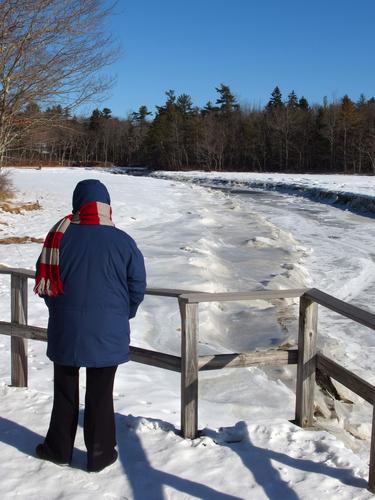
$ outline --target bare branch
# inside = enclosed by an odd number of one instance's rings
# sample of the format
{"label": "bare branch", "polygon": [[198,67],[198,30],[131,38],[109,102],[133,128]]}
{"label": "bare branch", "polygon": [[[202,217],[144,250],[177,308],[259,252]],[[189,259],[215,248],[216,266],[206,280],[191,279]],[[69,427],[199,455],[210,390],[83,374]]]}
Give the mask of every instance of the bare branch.
{"label": "bare branch", "polygon": [[113,83],[113,79],[102,76],[101,70],[115,61],[119,54],[119,49],[110,35],[104,31],[104,23],[110,14],[113,7],[105,8],[103,0],[0,0],[0,158],[18,135],[19,117],[29,103],[35,102],[41,107],[63,102],[65,107],[72,109],[108,90]]}

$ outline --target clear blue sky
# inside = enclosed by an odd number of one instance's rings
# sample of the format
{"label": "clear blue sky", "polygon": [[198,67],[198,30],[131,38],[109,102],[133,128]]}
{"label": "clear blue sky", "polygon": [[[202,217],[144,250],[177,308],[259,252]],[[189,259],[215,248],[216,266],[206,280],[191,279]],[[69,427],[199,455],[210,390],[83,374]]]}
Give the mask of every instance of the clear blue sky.
{"label": "clear blue sky", "polygon": [[109,29],[120,39],[122,54],[118,62],[106,70],[118,78],[109,97],[102,102],[84,107],[86,112],[96,106],[112,108],[113,115],[124,117],[131,110],[135,110],[144,103],[154,112],[156,104],[164,103],[164,91],[174,89],[177,94],[189,93],[196,105],[204,105],[207,101],[216,99],[215,87],[222,83],[228,84],[241,103],[265,105],[274,86],[279,85],[285,97],[293,88],[299,97],[303,95],[311,102],[321,102],[324,95],[330,99],[342,97],[346,93],[355,100],[362,92],[368,97],[375,96],[375,39],[374,34],[375,0],[123,0],[119,0],[116,15],[111,18]]}

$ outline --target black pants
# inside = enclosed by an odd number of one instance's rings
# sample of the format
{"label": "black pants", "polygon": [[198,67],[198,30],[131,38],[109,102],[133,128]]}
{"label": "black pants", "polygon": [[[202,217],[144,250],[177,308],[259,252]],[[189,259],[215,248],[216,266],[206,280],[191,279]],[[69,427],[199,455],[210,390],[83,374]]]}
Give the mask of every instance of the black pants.
{"label": "black pants", "polygon": [[[86,388],[84,418],[84,439],[87,450],[87,467],[99,467],[104,466],[111,460],[116,444],[113,399],[113,385],[117,366],[100,368],[86,368]],[[56,457],[65,462],[71,461],[78,421],[79,405],[79,368],[54,364],[54,400],[49,429],[44,443]]]}

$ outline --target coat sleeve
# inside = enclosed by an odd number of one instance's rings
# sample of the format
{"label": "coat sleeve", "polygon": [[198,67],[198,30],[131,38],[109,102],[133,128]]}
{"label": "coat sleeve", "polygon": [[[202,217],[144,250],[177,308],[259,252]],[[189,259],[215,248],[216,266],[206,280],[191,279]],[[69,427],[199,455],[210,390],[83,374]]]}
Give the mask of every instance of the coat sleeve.
{"label": "coat sleeve", "polygon": [[131,253],[127,268],[127,279],[129,295],[129,302],[130,308],[129,315],[129,319],[135,317],[138,307],[143,300],[146,287],[146,274],[143,255],[133,240],[131,243]]}

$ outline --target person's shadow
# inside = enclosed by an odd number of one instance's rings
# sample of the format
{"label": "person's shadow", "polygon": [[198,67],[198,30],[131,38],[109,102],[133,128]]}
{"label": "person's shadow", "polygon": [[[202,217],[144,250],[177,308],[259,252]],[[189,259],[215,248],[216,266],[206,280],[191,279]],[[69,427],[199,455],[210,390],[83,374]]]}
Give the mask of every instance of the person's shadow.
{"label": "person's shadow", "polygon": [[0,441],[19,450],[21,452],[27,455],[35,455],[35,451],[36,445],[44,441],[44,437],[17,423],[2,417],[0,417]]}
{"label": "person's shadow", "polygon": [[367,487],[367,481],[363,479],[354,476],[352,470],[333,467],[323,463],[315,462],[311,460],[294,458],[283,453],[259,447],[253,444],[250,438],[247,426],[245,422],[238,422],[234,427],[226,428],[223,432],[207,429],[203,430],[204,435],[212,438],[218,445],[227,447],[239,456],[242,462],[251,472],[254,478],[263,489],[266,496],[271,499],[297,500],[298,496],[281,477],[279,472],[271,462],[277,462],[286,466],[308,473],[313,473],[331,477],[349,486],[363,489]]}
{"label": "person's shadow", "polygon": [[[36,457],[35,449],[38,444],[44,442],[44,436],[41,435],[19,424],[6,418],[0,417],[0,441],[15,448],[26,455]],[[86,470],[86,453],[82,450],[74,448],[73,459],[71,467],[78,469]]]}
{"label": "person's shadow", "polygon": [[[153,468],[137,434],[133,429],[129,428],[127,420],[129,417],[116,413],[117,442],[118,446],[120,460],[125,473],[131,486],[134,500],[164,500],[166,497],[163,491],[164,487],[168,486],[189,496],[193,496],[205,500],[240,500],[242,498],[220,492],[206,485],[188,479],[184,479],[175,475]],[[158,419],[146,418],[148,423],[153,424],[157,427],[177,433],[176,429],[170,424]],[[180,460],[177,456],[175,460]]]}
{"label": "person's shadow", "polygon": [[[350,469],[336,468],[323,463],[314,462],[310,460],[293,458],[285,454],[256,446],[252,443],[245,422],[239,422],[235,427],[226,429],[226,435],[230,434],[232,428],[235,438],[232,443],[230,439],[224,440],[222,432],[209,429],[204,429],[204,435],[209,437],[219,445],[227,447],[239,456],[242,462],[249,470],[268,498],[272,499],[297,500],[298,496],[281,477],[271,461],[309,473],[313,473],[331,477],[351,487],[366,488],[368,483],[363,479],[355,477]],[[127,417],[116,413],[117,437],[120,462],[130,484],[134,500],[161,500],[165,499],[164,487],[168,486],[183,493],[206,500],[237,500],[241,498],[246,498],[246,493],[238,497],[220,492],[210,487],[188,479],[184,479],[173,474],[155,469],[151,464],[136,432],[127,425]],[[35,447],[44,440],[44,437],[21,425],[0,416],[0,441],[15,448],[26,455],[35,457]],[[72,468],[86,470],[86,453],[76,448],[74,450]],[[172,425],[157,419],[146,418],[147,422],[163,429],[178,433]],[[82,425],[82,412],[80,412],[80,425]],[[223,462],[223,474],[225,474],[225,466]]]}
{"label": "person's shadow", "polygon": [[[136,500],[162,500],[166,497],[163,492],[163,486],[170,486],[175,489],[203,499],[222,500],[239,500],[239,497],[225,494],[209,487],[187,479],[183,479],[174,475],[154,469],[151,465],[136,433],[130,433],[124,416],[116,413],[117,435],[120,462],[128,479],[133,492],[132,498]],[[45,437],[11,420],[0,417],[0,441],[18,450],[28,456],[35,456],[35,447],[44,441]],[[86,470],[86,453],[82,450],[74,448],[71,468]],[[83,410],[80,410],[79,419],[79,426],[82,427],[83,419]],[[156,421],[162,425],[167,426],[166,422]]]}

